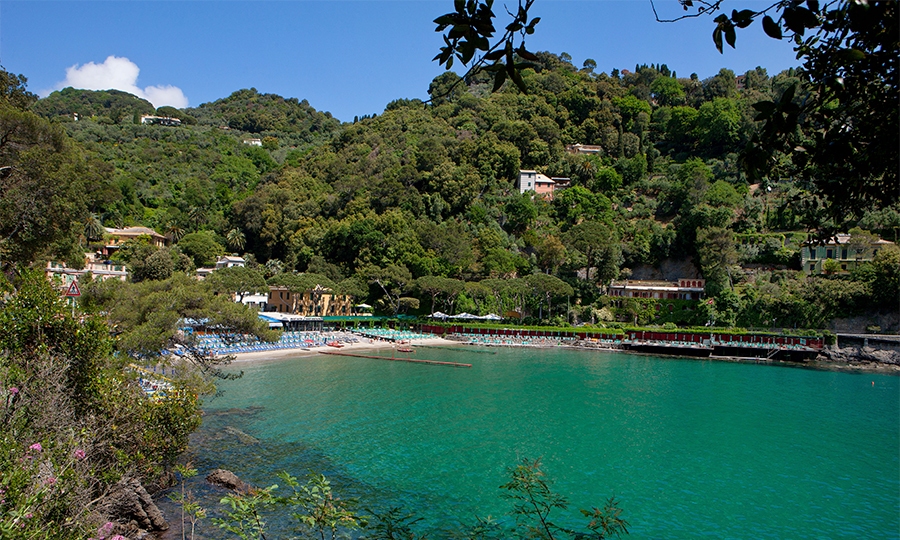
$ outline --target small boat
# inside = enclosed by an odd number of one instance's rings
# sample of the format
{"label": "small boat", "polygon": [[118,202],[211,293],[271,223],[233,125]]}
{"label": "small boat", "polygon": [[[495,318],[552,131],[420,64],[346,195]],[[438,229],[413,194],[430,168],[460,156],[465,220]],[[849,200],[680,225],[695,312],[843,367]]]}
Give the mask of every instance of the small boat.
{"label": "small boat", "polygon": [[341,343],[336,341],[334,341],[326,343],[326,345],[331,347],[340,348],[344,347],[345,346]]}
{"label": "small boat", "polygon": [[402,346],[395,349],[399,352],[411,353],[416,352],[414,351],[416,350],[411,347],[407,346]]}

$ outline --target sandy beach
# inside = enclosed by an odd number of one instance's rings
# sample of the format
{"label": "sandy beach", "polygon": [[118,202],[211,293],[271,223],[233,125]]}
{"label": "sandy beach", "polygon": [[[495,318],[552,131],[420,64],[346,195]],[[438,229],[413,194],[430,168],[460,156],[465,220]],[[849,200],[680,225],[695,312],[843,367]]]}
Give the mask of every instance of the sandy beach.
{"label": "sandy beach", "polygon": [[[389,349],[400,346],[396,343],[383,340],[372,340],[358,336],[359,341],[355,343],[344,343],[340,349],[328,346],[301,348],[277,349],[273,350],[235,353],[232,365],[248,363],[253,363],[297,357],[313,356],[320,353],[339,350],[343,352],[360,351],[378,349]],[[437,337],[431,338],[415,339],[408,345],[414,348],[421,346],[460,346],[460,342]]]}

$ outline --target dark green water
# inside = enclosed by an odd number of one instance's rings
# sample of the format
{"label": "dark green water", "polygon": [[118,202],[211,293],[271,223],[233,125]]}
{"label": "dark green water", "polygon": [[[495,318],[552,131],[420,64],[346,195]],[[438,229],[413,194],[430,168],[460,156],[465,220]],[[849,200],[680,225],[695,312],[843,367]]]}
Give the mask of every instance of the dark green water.
{"label": "dark green water", "polygon": [[[400,504],[426,518],[420,525],[435,532],[478,515],[502,516],[509,504],[499,497],[506,469],[523,457],[540,458],[557,491],[570,497],[572,515],[615,494],[625,511],[633,538],[899,538],[900,531],[900,377],[578,351],[502,349],[495,354],[419,349],[418,358],[473,363],[471,370],[322,355],[242,366],[244,378],[221,385],[226,393],[208,404],[204,431],[195,442],[199,468],[225,466],[258,486],[276,483],[275,471],[286,470],[300,477],[311,468],[335,477],[340,487],[370,504]],[[260,444],[242,445],[220,431],[229,425],[260,439]],[[228,410],[262,407],[238,414]]]}

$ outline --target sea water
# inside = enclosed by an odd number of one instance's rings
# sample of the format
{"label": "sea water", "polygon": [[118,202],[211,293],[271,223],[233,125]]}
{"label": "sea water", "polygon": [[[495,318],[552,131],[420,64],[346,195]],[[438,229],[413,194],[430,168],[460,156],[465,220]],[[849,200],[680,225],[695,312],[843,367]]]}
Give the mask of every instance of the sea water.
{"label": "sea water", "polygon": [[190,455],[203,475],[216,466],[229,469],[256,486],[278,483],[277,470],[301,477],[311,471],[327,474],[341,495],[357,497],[362,507],[375,511],[397,505],[423,519],[415,526],[435,539],[481,515],[508,523],[509,502],[500,496],[510,468],[525,459],[539,459],[553,490],[569,498],[569,510],[555,512],[558,523],[575,526],[584,521],[577,509],[601,506],[612,495],[620,502],[632,538],[900,538],[900,377],[885,375],[558,349],[417,349],[417,358],[472,363],[469,369],[307,353],[299,358],[240,365],[244,377],[221,384],[223,394],[207,403],[203,429],[195,437]]}

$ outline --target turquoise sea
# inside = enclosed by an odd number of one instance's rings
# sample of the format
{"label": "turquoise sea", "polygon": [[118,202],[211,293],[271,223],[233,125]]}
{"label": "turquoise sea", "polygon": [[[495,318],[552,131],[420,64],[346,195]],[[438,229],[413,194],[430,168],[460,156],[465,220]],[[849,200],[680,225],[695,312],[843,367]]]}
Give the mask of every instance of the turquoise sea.
{"label": "turquoise sea", "polygon": [[[240,366],[244,378],[222,384],[223,395],[207,402],[204,426],[194,439],[191,455],[202,474],[221,465],[257,486],[278,483],[275,472],[284,469],[299,477],[313,469],[334,479],[340,493],[358,497],[363,506],[374,509],[400,505],[424,519],[417,526],[437,539],[460,522],[472,522],[475,514],[502,519],[510,504],[500,497],[507,469],[523,458],[540,458],[554,489],[570,498],[570,510],[558,514],[558,522],[579,524],[578,509],[601,505],[612,494],[619,500],[633,538],[900,538],[900,378],[895,376],[573,350],[539,349],[463,349],[418,349],[418,358],[472,363],[473,368],[455,368],[316,354]],[[200,495],[218,496],[199,482],[193,485]]]}

